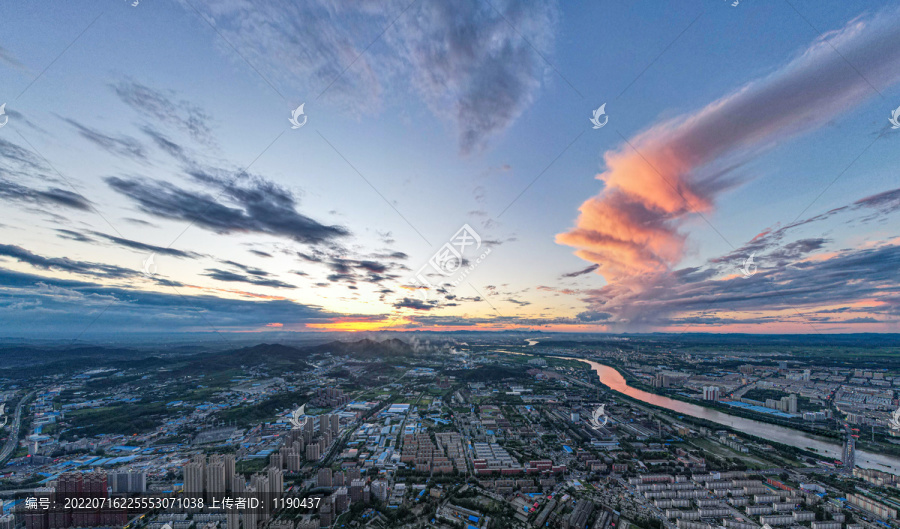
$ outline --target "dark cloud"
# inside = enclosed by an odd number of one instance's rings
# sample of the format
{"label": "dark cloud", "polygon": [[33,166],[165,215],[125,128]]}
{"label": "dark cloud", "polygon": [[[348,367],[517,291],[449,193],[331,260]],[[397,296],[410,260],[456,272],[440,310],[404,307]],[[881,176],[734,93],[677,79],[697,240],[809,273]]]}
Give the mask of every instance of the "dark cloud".
{"label": "dark cloud", "polygon": [[187,148],[171,140],[163,134],[152,127],[148,126],[143,126],[142,130],[153,142],[159,149],[178,161],[188,166],[194,165],[193,159],[189,154]]}
{"label": "dark cloud", "polygon": [[609,320],[613,315],[606,312],[588,311],[577,314],[576,319],[580,321],[587,322],[599,322]]}
{"label": "dark cloud", "polygon": [[88,237],[81,233],[72,230],[64,229],[55,229],[58,233],[58,237],[79,242],[93,242],[94,240]]}
{"label": "dark cloud", "polygon": [[202,256],[198,253],[163,247],[148,244],[120,237],[97,232],[91,232],[96,236],[124,247],[144,252],[170,256],[175,257],[193,259]]}
{"label": "dark cloud", "polygon": [[406,308],[424,311],[433,310],[436,306],[436,302],[432,301],[425,301],[417,299],[407,298],[403,298],[397,301],[393,304],[393,308]]}
{"label": "dark cloud", "polygon": [[526,301],[522,301],[511,298],[507,298],[503,301],[506,301],[515,304],[519,306],[524,306],[531,305],[531,303]]}
{"label": "dark cloud", "polygon": [[297,287],[276,279],[266,278],[255,275],[243,275],[236,273],[219,269],[207,269],[203,275],[220,281],[231,282],[242,282],[258,286],[293,289]]}
{"label": "dark cloud", "polygon": [[263,251],[252,249],[249,250],[249,252],[261,257],[271,258],[273,255],[269,253]]}
{"label": "dark cloud", "polygon": [[564,273],[559,277],[564,278],[572,278],[580,276],[591,273],[599,268],[599,264],[593,264],[583,269],[573,272],[568,273]]}
{"label": "dark cloud", "polygon": [[221,262],[223,263],[232,266],[252,275],[262,277],[268,276],[271,274],[269,272],[258,268],[246,265],[230,260],[225,260]]}
{"label": "dark cloud", "polygon": [[186,100],[180,100],[174,92],[169,91],[163,92],[131,80],[124,80],[112,86],[113,90],[120,99],[144,117],[152,121],[166,124],[189,135],[193,140],[208,146],[215,145],[210,124],[211,118],[203,109]]}
{"label": "dark cloud", "polygon": [[5,256],[44,270],[61,271],[78,274],[115,279],[131,278],[138,275],[138,271],[107,264],[73,260],[66,258],[49,258],[38,255],[18,246],[0,244],[0,256]]}
{"label": "dark cloud", "polygon": [[[755,262],[759,267],[749,279],[736,272],[724,279],[718,273],[711,277],[693,273],[658,276],[653,283],[631,289],[618,285],[610,285],[594,291],[585,299],[594,310],[613,314],[608,323],[634,330],[683,324],[711,323],[753,323],[738,316],[725,318],[721,314],[787,311],[781,322],[792,318],[795,323],[806,323],[810,315],[819,314],[819,307],[855,304],[866,300],[868,306],[862,311],[867,317],[879,314],[899,316],[893,312],[891,300],[900,294],[900,246],[886,245],[875,248],[845,249],[826,259],[806,259],[784,264],[769,260],[766,255],[758,256]],[[833,319],[831,323],[840,323],[841,319]]]}
{"label": "dark cloud", "polygon": [[372,255],[373,258],[380,259],[388,259],[405,260],[409,258],[409,257],[406,253],[398,251],[387,251],[385,252],[379,252]]}
{"label": "dark cloud", "polygon": [[141,219],[131,218],[124,218],[123,220],[130,223],[138,225],[146,226],[151,227],[158,227],[156,225]]}
{"label": "dark cloud", "polygon": [[243,177],[240,182],[226,181],[222,178],[198,171],[194,176],[199,180],[218,188],[221,196],[229,201],[229,205],[206,193],[187,190],[170,183],[134,178],[109,177],[105,179],[111,188],[135,201],[143,212],[165,218],[186,221],[218,233],[252,232],[284,237],[303,243],[320,244],[350,234],[344,227],[324,225],[297,212],[295,199],[288,191],[269,181],[256,177]]}
{"label": "dark cloud", "polygon": [[87,211],[92,209],[91,202],[82,195],[68,190],[56,188],[52,188],[45,190],[30,190],[30,194],[26,198],[33,200],[40,203],[50,203],[80,210]]}
{"label": "dark cloud", "polygon": [[145,292],[105,286],[90,282],[62,280],[15,272],[0,268],[0,336],[51,337],[71,339],[88,329],[83,338],[88,339],[96,333],[198,332],[256,330],[272,322],[281,322],[286,327],[302,328],[309,323],[328,323],[339,317],[349,316],[326,311],[320,307],[302,304],[283,299],[249,299],[221,298],[209,295],[184,296],[171,292]]}
{"label": "dark cloud", "polygon": [[146,154],[143,145],[137,140],[128,136],[121,135],[117,136],[112,136],[86,126],[72,119],[60,117],[66,122],[74,128],[81,136],[110,153],[129,159],[146,159]]}
{"label": "dark cloud", "polygon": [[91,202],[80,194],[58,187],[48,187],[41,189],[24,184],[29,180],[64,185],[50,170],[41,159],[30,151],[10,142],[0,139],[0,199],[4,200],[35,204],[41,206],[63,206],[69,208],[86,211],[91,209]]}

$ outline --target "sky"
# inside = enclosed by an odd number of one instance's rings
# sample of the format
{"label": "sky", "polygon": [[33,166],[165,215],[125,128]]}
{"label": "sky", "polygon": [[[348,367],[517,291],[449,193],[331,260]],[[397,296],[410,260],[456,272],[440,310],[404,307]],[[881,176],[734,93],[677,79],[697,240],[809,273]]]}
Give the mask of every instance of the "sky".
{"label": "sky", "polygon": [[583,332],[851,333],[900,331],[900,122],[900,44],[900,10],[891,2],[798,1],[610,2],[376,0],[366,1],[123,0],[65,4],[5,3],[0,8],[6,26],[0,38],[0,315],[0,337],[79,339],[140,332],[245,333],[404,330],[533,330]]}

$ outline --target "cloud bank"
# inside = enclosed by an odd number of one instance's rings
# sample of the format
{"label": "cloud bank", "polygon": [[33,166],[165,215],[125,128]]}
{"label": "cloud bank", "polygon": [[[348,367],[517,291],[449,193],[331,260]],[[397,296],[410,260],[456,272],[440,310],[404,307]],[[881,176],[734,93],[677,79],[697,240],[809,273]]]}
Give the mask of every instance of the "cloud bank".
{"label": "cloud bank", "polygon": [[556,242],[577,248],[576,255],[599,266],[597,272],[612,283],[640,275],[662,273],[683,257],[686,235],[681,228],[692,215],[712,212],[718,195],[739,183],[731,170],[748,155],[819,126],[877,94],[873,87],[883,88],[900,81],[900,18],[895,11],[849,22],[843,29],[823,35],[796,58],[766,77],[754,81],[694,113],[660,124],[628,140],[620,149],[604,153],[606,171],[596,177],[605,184],[601,193],[583,203],[574,228],[557,236]]}

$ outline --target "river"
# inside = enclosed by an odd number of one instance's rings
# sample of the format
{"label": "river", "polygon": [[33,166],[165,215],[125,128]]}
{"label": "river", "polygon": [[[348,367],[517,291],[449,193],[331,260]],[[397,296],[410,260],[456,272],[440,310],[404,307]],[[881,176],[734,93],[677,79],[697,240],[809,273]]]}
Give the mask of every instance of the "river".
{"label": "river", "polygon": [[[654,394],[629,386],[624,378],[616,369],[591,360],[569,357],[555,357],[586,362],[598,374],[601,383],[612,390],[649,404],[670,410],[677,413],[711,421],[760,438],[803,449],[813,449],[825,459],[841,460],[842,446],[831,440],[793,429],[750,419],[735,416],[713,409]],[[858,467],[869,468],[900,475],[900,458],[892,456],[856,450],[856,463]]]}

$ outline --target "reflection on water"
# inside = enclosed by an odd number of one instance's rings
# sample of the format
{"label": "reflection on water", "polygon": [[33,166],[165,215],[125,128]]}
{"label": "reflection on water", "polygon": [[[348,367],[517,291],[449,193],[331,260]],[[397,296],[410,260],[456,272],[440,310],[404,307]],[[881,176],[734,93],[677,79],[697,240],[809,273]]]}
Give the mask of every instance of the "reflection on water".
{"label": "reflection on water", "polygon": [[[793,429],[735,416],[709,408],[661,396],[628,386],[624,378],[616,369],[593,361],[577,358],[555,357],[565,359],[575,359],[589,364],[598,375],[602,384],[615,391],[649,404],[668,409],[676,413],[708,420],[760,438],[803,449],[814,449],[816,453],[833,460],[840,460],[842,447],[834,441]],[[857,450],[856,460],[857,466],[875,469],[900,475],[900,458]]]}

